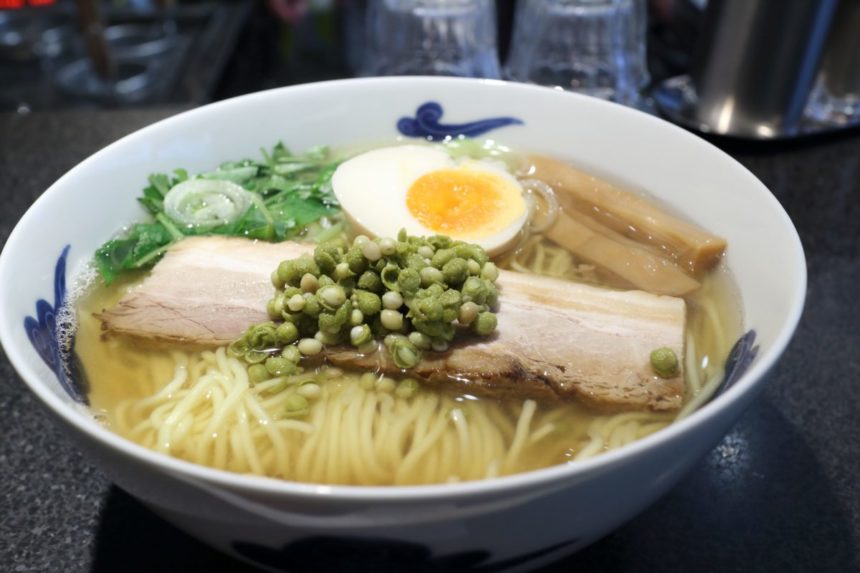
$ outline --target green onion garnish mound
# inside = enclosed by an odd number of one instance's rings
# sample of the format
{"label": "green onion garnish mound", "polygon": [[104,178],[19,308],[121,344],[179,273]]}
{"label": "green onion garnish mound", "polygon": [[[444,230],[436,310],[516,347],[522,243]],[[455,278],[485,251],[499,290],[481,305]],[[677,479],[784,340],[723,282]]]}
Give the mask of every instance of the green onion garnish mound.
{"label": "green onion garnish mound", "polygon": [[252,326],[229,346],[229,353],[248,362],[252,381],[296,373],[303,357],[319,354],[324,346],[350,344],[361,353],[376,353],[381,341],[397,367],[408,370],[418,364],[424,352],[445,352],[458,335],[469,333],[482,338],[491,335],[497,327],[496,307],[498,302],[497,280],[499,271],[480,246],[438,235],[427,237],[408,236],[402,230],[398,237],[371,239],[360,234],[350,246],[342,242],[329,242],[318,245],[313,254],[281,262],[271,277],[276,293],[266,306],[271,321]]}

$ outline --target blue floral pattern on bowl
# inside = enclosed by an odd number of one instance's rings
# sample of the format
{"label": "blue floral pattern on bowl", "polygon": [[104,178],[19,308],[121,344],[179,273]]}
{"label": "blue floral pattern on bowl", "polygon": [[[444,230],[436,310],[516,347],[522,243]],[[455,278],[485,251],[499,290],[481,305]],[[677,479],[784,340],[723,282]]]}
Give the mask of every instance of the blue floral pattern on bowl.
{"label": "blue floral pattern on bowl", "polygon": [[757,335],[755,330],[751,329],[741,336],[732,348],[726,361],[724,378],[718,389],[714,394],[713,399],[722,394],[734,385],[737,381],[748,369],[758,354],[759,346],[755,343]]}
{"label": "blue floral pattern on bowl", "polygon": [[438,102],[428,101],[417,108],[415,117],[401,117],[397,123],[397,129],[403,135],[409,137],[424,138],[431,141],[439,141],[461,137],[476,137],[495,129],[511,125],[521,125],[525,123],[518,118],[506,116],[490,118],[459,124],[441,124],[440,120],[444,113],[442,106]]}
{"label": "blue floral pattern on bowl", "polygon": [[82,405],[87,403],[86,395],[71,377],[67,369],[57,331],[57,314],[66,302],[66,262],[71,245],[65,245],[55,265],[54,278],[54,305],[43,299],[39,299],[35,304],[36,316],[26,316],[23,325],[28,338],[36,351],[48,367],[53,371],[61,385],[71,398]]}

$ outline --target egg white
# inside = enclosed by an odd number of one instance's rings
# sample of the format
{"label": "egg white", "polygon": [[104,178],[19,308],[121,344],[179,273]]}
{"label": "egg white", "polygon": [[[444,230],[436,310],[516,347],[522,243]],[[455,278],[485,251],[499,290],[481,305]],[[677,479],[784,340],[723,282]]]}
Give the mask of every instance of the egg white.
{"label": "egg white", "polygon": [[491,256],[505,250],[517,237],[528,215],[520,183],[500,164],[472,159],[456,160],[439,148],[416,145],[403,145],[369,151],[343,162],[331,177],[333,190],[344,212],[358,232],[374,237],[394,237],[403,228],[411,235],[432,235],[438,232],[423,226],[407,208],[407,195],[411,186],[422,176],[435,171],[451,169],[471,170],[490,174],[504,186],[517,191],[517,200],[523,204],[511,206],[514,213],[520,212],[512,221],[494,233],[481,235],[466,233],[451,237],[480,244]]}

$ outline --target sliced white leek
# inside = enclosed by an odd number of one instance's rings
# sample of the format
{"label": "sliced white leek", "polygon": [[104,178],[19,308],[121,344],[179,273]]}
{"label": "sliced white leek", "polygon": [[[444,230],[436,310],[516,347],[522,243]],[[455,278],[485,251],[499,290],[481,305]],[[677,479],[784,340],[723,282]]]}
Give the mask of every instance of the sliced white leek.
{"label": "sliced white leek", "polygon": [[237,184],[226,180],[192,179],[176,184],[164,197],[164,213],[177,224],[201,230],[205,230],[235,222],[247,211],[254,199],[253,194]]}

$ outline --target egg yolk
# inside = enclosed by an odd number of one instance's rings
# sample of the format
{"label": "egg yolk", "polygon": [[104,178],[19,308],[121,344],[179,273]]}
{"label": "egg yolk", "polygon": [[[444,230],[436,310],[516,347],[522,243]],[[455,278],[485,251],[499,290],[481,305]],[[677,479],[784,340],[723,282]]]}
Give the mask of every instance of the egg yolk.
{"label": "egg yolk", "polygon": [[407,192],[407,208],[424,227],[437,232],[455,235],[477,230],[485,226],[494,218],[502,198],[498,187],[499,183],[498,178],[490,174],[472,171],[450,169],[435,171],[424,175],[415,181]]}

